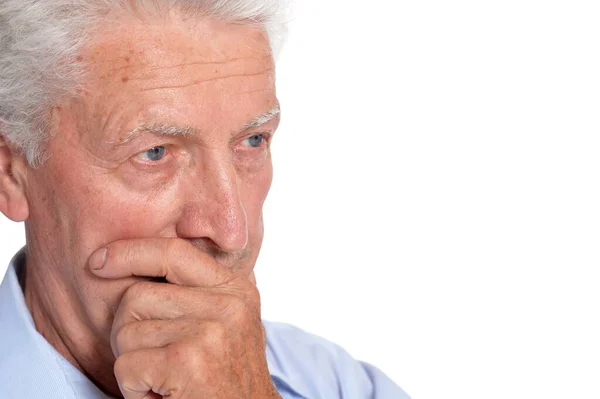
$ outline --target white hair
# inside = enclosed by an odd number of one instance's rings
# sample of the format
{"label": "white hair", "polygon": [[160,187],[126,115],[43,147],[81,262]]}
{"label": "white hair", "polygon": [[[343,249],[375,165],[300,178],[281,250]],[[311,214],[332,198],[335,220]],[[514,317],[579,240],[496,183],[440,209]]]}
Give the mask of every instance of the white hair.
{"label": "white hair", "polygon": [[197,17],[213,17],[227,22],[251,24],[262,27],[269,37],[273,53],[277,54],[282,44],[285,33],[284,8],[281,0],[0,0],[0,135],[23,152],[31,166],[39,166],[45,159],[44,144],[46,139],[52,135],[50,109],[67,95],[75,95],[76,91],[83,83],[83,66],[78,59],[79,51],[90,41],[92,27],[103,21],[106,16],[115,10],[163,14],[174,7],[186,15]]}

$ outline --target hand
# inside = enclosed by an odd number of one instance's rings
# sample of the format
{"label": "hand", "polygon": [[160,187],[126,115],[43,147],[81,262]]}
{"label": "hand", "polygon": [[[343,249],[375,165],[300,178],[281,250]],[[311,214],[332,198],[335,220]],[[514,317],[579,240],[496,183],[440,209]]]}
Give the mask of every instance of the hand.
{"label": "hand", "polygon": [[133,276],[164,277],[170,284],[145,281],[135,283],[125,293],[115,316],[111,336],[111,344],[116,360],[113,372],[125,399],[146,399],[166,397],[175,399],[218,398],[280,398],[271,380],[266,359],[266,337],[260,315],[260,298],[256,286],[246,277],[237,275],[218,263],[210,256],[183,239],[155,239],[138,239],[117,241],[108,245],[105,257],[100,249],[90,259],[90,269],[99,277],[116,279]]}

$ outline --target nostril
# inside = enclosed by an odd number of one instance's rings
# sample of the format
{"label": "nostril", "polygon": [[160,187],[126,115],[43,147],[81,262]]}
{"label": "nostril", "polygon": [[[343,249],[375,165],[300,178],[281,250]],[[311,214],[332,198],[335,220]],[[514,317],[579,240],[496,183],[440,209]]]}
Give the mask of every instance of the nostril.
{"label": "nostril", "polygon": [[208,237],[189,239],[189,242],[195,247],[206,253],[207,253],[214,257],[218,256],[222,252],[218,245],[215,242],[215,241]]}

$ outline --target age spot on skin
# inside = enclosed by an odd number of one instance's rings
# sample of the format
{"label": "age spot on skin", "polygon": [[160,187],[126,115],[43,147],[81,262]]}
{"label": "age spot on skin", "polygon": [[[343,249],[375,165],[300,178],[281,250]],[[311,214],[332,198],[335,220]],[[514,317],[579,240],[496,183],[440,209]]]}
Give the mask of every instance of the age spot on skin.
{"label": "age spot on skin", "polygon": [[129,77],[127,76],[123,76],[122,78],[122,82],[125,83],[127,83],[129,81]]}

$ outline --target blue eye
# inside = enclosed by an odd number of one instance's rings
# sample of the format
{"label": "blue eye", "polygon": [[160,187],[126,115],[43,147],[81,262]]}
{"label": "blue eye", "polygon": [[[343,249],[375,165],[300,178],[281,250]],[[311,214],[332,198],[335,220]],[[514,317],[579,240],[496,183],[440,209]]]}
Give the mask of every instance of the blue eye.
{"label": "blue eye", "polygon": [[157,162],[155,161],[159,161],[164,157],[166,150],[164,146],[158,146],[150,149],[146,151],[144,151],[138,154],[140,156],[145,160],[152,161]]}
{"label": "blue eye", "polygon": [[265,139],[265,135],[263,134],[258,134],[260,135],[255,135],[250,137],[247,139],[250,143],[250,146],[257,148],[261,146],[262,143]]}

